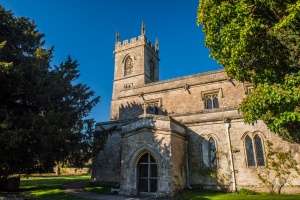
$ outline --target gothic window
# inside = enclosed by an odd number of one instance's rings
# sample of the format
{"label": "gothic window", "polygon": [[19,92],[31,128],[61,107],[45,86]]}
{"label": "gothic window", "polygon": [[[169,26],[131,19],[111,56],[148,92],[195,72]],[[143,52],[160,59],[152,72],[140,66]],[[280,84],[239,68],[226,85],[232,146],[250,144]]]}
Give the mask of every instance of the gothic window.
{"label": "gothic window", "polygon": [[246,136],[245,140],[246,152],[247,158],[247,162],[248,166],[252,167],[259,166],[265,166],[264,156],[262,140],[258,135],[255,135],[254,139],[254,143],[253,144],[253,139],[248,136]]}
{"label": "gothic window", "polygon": [[149,71],[150,75],[150,79],[153,80],[154,80],[155,70],[155,64],[152,58],[149,62],[150,71],[149,69],[150,73]]}
{"label": "gothic window", "polygon": [[204,168],[208,168],[215,169],[217,166],[217,162],[216,149],[215,140],[211,137],[208,141],[204,139],[203,139],[201,143],[202,149],[201,147],[202,153],[202,167]]}
{"label": "gothic window", "polygon": [[154,102],[156,103],[150,103],[148,106],[148,113],[151,114],[156,114],[157,116],[158,112],[158,103]]}
{"label": "gothic window", "polygon": [[216,152],[216,148],[214,139],[212,138],[210,138],[209,143],[209,149],[210,151],[209,156],[210,164],[211,168],[216,168],[217,164]]}
{"label": "gothic window", "polygon": [[133,72],[133,61],[131,57],[128,57],[125,62],[125,76],[128,75],[132,74]]}
{"label": "gothic window", "polygon": [[254,138],[255,144],[256,155],[257,165],[260,166],[265,166],[264,157],[262,142],[261,138],[257,135],[256,134]]}
{"label": "gothic window", "polygon": [[248,166],[255,166],[254,153],[252,139],[248,136],[247,135],[245,140],[246,142],[246,150],[247,156]]}
{"label": "gothic window", "polygon": [[205,96],[205,105],[206,109],[220,108],[219,107],[218,94],[208,94],[206,95]]}
{"label": "gothic window", "polygon": [[151,114],[158,115],[160,111],[159,111],[161,106],[162,106],[161,100],[162,101],[159,97],[158,99],[153,99],[145,100],[145,106],[147,106],[143,109],[147,109],[144,111],[148,114]]}

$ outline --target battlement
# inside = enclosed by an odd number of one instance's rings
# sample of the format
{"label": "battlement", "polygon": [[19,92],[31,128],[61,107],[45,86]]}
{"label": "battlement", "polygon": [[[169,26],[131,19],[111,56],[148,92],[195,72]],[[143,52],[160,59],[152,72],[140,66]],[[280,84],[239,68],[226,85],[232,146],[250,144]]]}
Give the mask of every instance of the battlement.
{"label": "battlement", "polygon": [[141,45],[145,45],[149,48],[156,52],[159,50],[157,49],[156,49],[155,45],[154,45],[149,41],[145,35],[141,35],[137,37],[139,38],[134,37],[129,40],[125,40],[122,42],[116,42],[115,47],[115,51],[119,51],[129,47],[135,47]]}
{"label": "battlement", "polygon": [[129,40],[125,40],[122,42],[119,41],[120,37],[119,34],[119,30],[117,30],[116,35],[115,51],[113,52],[115,53],[119,51],[122,51],[126,49],[144,45],[148,47],[149,49],[153,51],[154,54],[158,54],[159,49],[158,40],[156,37],[155,45],[152,45],[145,35],[145,25],[143,21],[142,25],[141,30],[141,35],[136,38],[137,37],[132,38],[128,41]]}

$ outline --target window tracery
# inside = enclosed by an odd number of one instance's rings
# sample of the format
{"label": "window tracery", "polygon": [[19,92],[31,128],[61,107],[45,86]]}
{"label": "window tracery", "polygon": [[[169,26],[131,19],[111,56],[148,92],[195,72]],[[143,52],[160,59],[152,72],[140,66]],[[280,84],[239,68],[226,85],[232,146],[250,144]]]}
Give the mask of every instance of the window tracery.
{"label": "window tracery", "polygon": [[246,149],[247,163],[249,167],[265,166],[265,160],[264,156],[263,145],[261,137],[259,135],[255,135],[253,139],[249,136],[247,135],[245,138],[245,145]]}
{"label": "window tracery", "polygon": [[131,57],[128,57],[125,62],[125,76],[128,75],[132,74],[133,72],[133,61]]}
{"label": "window tracery", "polygon": [[217,166],[216,146],[215,140],[211,137],[208,141],[204,139],[202,139],[201,145],[202,163],[202,167],[204,168],[208,168],[215,169]]}
{"label": "window tracery", "polygon": [[208,109],[219,108],[219,105],[218,94],[208,94],[206,95],[205,96],[205,108]]}

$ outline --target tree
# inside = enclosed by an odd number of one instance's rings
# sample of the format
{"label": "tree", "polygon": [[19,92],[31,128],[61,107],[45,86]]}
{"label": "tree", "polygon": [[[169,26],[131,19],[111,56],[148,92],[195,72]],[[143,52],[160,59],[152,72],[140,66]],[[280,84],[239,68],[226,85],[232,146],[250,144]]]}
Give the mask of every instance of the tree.
{"label": "tree", "polygon": [[[36,28],[36,24],[28,19],[23,17],[19,18],[14,17],[11,11],[7,11],[0,5],[0,78],[1,82],[0,87],[1,91],[0,96],[0,165],[5,163],[6,169],[10,169],[8,174],[17,173],[29,173],[37,171],[46,171],[52,168],[56,163],[63,162],[81,163],[88,159],[88,152],[92,146],[86,140],[88,134],[92,135],[92,128],[83,133],[86,116],[87,117],[91,110],[99,101],[99,97],[94,97],[94,92],[86,85],[77,82],[80,75],[77,69],[78,64],[69,57],[66,61],[57,66],[51,67],[50,63],[52,57],[53,47],[47,50],[43,48],[44,43],[43,39],[44,35],[39,32]],[[94,121],[88,121],[89,125],[93,125]]]}
{"label": "tree", "polygon": [[205,41],[205,45],[209,48],[210,56],[218,61],[224,68],[228,76],[242,82],[250,82],[254,84],[255,90],[242,101],[239,110],[243,113],[245,123],[255,123],[258,119],[262,119],[266,123],[270,130],[277,133],[286,140],[300,143],[300,50],[300,0],[294,0],[281,1],[275,0],[239,1],[201,0],[198,9],[198,25],[203,25],[203,30],[206,36]]}

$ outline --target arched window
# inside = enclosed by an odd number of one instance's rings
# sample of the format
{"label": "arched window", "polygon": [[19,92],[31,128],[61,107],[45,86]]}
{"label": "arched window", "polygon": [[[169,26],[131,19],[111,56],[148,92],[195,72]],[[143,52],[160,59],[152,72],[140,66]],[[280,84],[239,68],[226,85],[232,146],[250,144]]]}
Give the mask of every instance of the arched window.
{"label": "arched window", "polygon": [[131,57],[128,57],[125,62],[125,76],[133,73],[133,61]]}
{"label": "arched window", "polygon": [[205,98],[205,105],[206,109],[220,108],[219,107],[218,94],[208,94],[210,95],[206,95]]}
{"label": "arched window", "polygon": [[212,105],[212,101],[210,97],[208,97],[206,101],[206,106],[207,104],[206,108],[208,109],[212,109],[213,108]]}
{"label": "arched window", "polygon": [[201,143],[202,157],[202,167],[205,168],[211,168],[213,169],[217,167],[217,162],[216,149],[215,140],[211,137],[208,141],[204,139],[203,139]]}
{"label": "arched window", "polygon": [[219,108],[219,105],[217,96],[216,95],[213,99],[213,107],[215,108]]}
{"label": "arched window", "polygon": [[248,166],[255,166],[254,153],[253,145],[252,140],[249,136],[246,136],[245,140],[246,144],[246,150],[247,158]]}
{"label": "arched window", "polygon": [[150,75],[149,74],[150,78],[150,79],[154,81],[155,73],[155,64],[152,58],[149,62],[150,71],[149,69],[150,73],[149,71]]}
{"label": "arched window", "polygon": [[255,135],[254,139],[254,143],[253,144],[253,139],[248,136],[246,136],[245,141],[246,150],[247,160],[248,166],[253,166],[251,167],[260,166],[265,166],[264,156],[262,140],[259,136],[260,135]]}
{"label": "arched window", "polygon": [[211,168],[215,168],[217,167],[217,163],[216,150],[215,142],[213,138],[210,138],[209,141],[209,147],[210,153],[209,158],[210,156],[210,162]]}
{"label": "arched window", "polygon": [[262,142],[261,138],[257,135],[256,134],[254,138],[255,144],[256,155],[257,165],[260,166],[265,166],[264,157]]}

